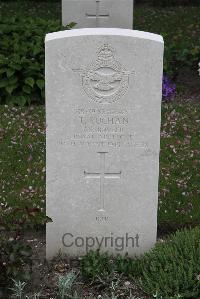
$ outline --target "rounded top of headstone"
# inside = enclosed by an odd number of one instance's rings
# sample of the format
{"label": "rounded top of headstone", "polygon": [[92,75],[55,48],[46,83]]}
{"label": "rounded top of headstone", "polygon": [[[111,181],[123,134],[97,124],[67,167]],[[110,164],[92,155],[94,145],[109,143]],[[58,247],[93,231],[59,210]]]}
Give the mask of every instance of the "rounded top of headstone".
{"label": "rounded top of headstone", "polygon": [[47,34],[44,42],[48,42],[56,39],[60,39],[68,37],[89,36],[95,35],[99,35],[106,36],[104,35],[117,36],[121,36],[132,37],[150,40],[157,42],[163,43],[163,37],[160,35],[152,33],[142,31],[126,29],[112,28],[84,28],[80,29],[75,29],[56,32]]}

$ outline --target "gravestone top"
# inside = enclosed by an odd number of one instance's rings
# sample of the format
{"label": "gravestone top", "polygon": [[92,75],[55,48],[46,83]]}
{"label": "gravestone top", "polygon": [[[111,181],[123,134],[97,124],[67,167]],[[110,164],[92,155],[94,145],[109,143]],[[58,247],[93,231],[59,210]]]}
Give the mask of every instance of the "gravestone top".
{"label": "gravestone top", "polygon": [[163,43],[163,37],[157,34],[142,31],[125,29],[115,28],[80,28],[82,29],[77,29],[61,31],[51,33],[47,34],[45,38],[45,42],[52,41],[50,40],[60,39],[68,37],[74,37],[85,36],[90,35],[88,36],[97,35],[105,35],[103,36],[109,35],[113,36],[117,35],[127,37],[139,38],[146,39]]}
{"label": "gravestone top", "polygon": [[47,174],[46,178],[47,192],[46,208],[47,214],[53,222],[47,224],[47,258],[53,257],[59,250],[71,256],[85,255],[89,250],[101,249],[114,255],[127,253],[131,256],[140,255],[152,248],[156,241],[160,135],[163,59],[163,37],[154,34],[126,29],[108,28],[86,28],[51,33],[46,36],[45,53],[46,131],[47,156],[46,163]]}
{"label": "gravestone top", "polygon": [[133,29],[133,0],[62,0],[62,23],[64,26],[74,21],[76,24],[75,28],[85,28],[104,27],[106,28],[111,27],[122,28],[126,28]]}

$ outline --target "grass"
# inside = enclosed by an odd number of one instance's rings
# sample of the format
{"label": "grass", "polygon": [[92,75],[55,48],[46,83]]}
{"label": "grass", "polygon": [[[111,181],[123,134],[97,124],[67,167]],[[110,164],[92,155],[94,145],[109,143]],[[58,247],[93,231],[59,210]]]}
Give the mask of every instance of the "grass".
{"label": "grass", "polygon": [[[200,108],[198,104],[185,103],[172,103],[163,105],[162,114],[161,146],[160,165],[159,201],[158,220],[161,225],[174,227],[193,224],[199,224],[199,216],[200,212],[198,186],[199,188],[199,159],[199,144],[198,135],[200,123]],[[1,184],[0,198],[2,207],[6,210],[8,206],[13,208],[18,207],[39,208],[43,213],[45,205],[45,112],[43,106],[36,106],[20,108],[4,106],[0,106],[0,136],[1,140],[0,163],[0,186]]]}
{"label": "grass", "polygon": [[0,138],[1,142],[0,161],[0,187],[1,185],[0,196],[1,206],[7,216],[9,223],[9,217],[12,217],[12,209],[23,210],[24,208],[32,209],[39,208],[43,214],[45,203],[45,137],[44,114],[44,108],[40,106],[37,106],[29,108],[9,108],[5,106],[0,106]]}
{"label": "grass", "polygon": [[200,108],[198,104],[184,103],[177,104],[172,104],[163,106],[162,117],[161,146],[160,165],[159,203],[158,216],[158,222],[161,224],[167,223],[177,225],[183,225],[187,223],[195,224],[199,223],[199,217],[200,211],[198,187],[199,189],[199,156],[200,152],[199,147],[199,140],[198,133],[200,126]]}

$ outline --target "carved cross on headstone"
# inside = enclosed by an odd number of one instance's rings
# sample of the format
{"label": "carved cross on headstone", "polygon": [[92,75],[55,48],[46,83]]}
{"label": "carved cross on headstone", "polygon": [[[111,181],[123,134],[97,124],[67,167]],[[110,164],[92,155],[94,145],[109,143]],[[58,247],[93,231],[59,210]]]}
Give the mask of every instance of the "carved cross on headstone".
{"label": "carved cross on headstone", "polygon": [[96,18],[96,27],[99,27],[99,19],[103,18],[107,18],[109,17],[109,13],[104,13],[106,14],[100,13],[100,0],[96,0],[96,10],[95,14],[92,14],[86,13],[86,17],[89,18]]}
{"label": "carved cross on headstone", "polygon": [[84,174],[85,178],[92,179],[100,179],[100,200],[101,206],[99,210],[97,211],[105,211],[105,206],[104,191],[104,187],[105,179],[117,179],[121,178],[121,171],[117,172],[106,172],[105,169],[105,157],[107,153],[108,152],[98,152],[98,153],[100,156],[100,171],[98,172],[88,172],[84,171]]}

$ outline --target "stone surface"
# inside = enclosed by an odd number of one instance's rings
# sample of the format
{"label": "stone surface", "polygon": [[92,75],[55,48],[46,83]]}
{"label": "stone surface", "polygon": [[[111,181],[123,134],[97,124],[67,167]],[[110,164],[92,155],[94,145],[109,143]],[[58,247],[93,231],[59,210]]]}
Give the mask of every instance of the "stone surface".
{"label": "stone surface", "polygon": [[88,250],[97,248],[115,254],[128,252],[130,256],[139,255],[148,250],[153,246],[156,240],[159,162],[160,121],[163,57],[163,41],[161,36],[143,32],[121,29],[80,29],[49,34],[46,38],[46,109],[47,131],[47,214],[54,222],[47,224],[47,257],[53,257],[59,250],[73,256],[85,254]]}
{"label": "stone surface", "polygon": [[71,22],[77,23],[76,28],[106,27],[109,28],[113,27],[118,28],[133,29],[133,0],[62,0],[62,23],[64,26]]}

